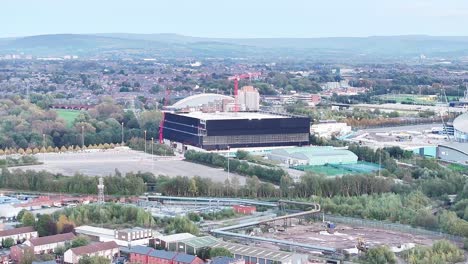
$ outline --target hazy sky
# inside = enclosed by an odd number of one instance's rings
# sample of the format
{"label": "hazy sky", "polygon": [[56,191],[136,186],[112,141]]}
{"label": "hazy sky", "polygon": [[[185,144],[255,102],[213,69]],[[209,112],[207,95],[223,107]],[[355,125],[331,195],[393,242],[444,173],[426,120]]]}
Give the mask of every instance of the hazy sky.
{"label": "hazy sky", "polygon": [[204,37],[321,37],[344,36],[398,35],[415,34],[442,35],[468,35],[468,0],[0,0],[0,37],[6,37],[45,34],[68,33],[176,33]]}

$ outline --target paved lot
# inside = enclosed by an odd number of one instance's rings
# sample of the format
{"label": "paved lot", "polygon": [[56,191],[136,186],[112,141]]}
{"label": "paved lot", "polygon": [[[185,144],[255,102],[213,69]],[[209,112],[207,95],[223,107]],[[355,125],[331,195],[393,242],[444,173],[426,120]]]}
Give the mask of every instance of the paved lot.
{"label": "paved lot", "polygon": [[[141,172],[151,172],[156,175],[179,176],[186,176],[190,177],[197,176],[210,178],[214,181],[223,182],[227,179],[228,173],[221,169],[183,161],[181,157],[162,157],[154,156],[154,162],[151,155],[131,150],[106,150],[104,151],[99,151],[72,153],[54,153],[38,154],[37,157],[45,164],[41,165],[37,165],[20,167],[20,169],[44,170],[56,173],[61,173],[65,175],[73,175],[77,173],[88,175],[106,176],[114,173],[117,168],[122,173],[143,171]],[[245,177],[237,175],[241,184],[245,184]],[[235,174],[231,173],[230,175],[231,179]]]}

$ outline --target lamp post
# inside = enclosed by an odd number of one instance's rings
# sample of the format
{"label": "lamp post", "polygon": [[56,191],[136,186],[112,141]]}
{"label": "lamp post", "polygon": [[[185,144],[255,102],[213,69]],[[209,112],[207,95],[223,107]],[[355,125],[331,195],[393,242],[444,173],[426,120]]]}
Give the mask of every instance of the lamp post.
{"label": "lamp post", "polygon": [[231,147],[227,146],[228,151],[227,154],[227,170],[228,174],[227,177],[229,183],[230,180],[230,162],[229,164],[230,158],[229,156],[230,152],[230,148]]}
{"label": "lamp post", "polygon": [[45,155],[46,149],[45,138],[45,134],[44,133],[42,134],[43,138],[43,150],[44,148],[43,157],[43,161],[45,164]]}
{"label": "lamp post", "polygon": [[154,143],[154,139],[155,138],[151,137],[151,147],[152,163],[152,172],[154,168],[154,154],[153,149]]}
{"label": "lamp post", "polygon": [[124,122],[121,122],[121,145],[124,145]]}
{"label": "lamp post", "polygon": [[84,127],[82,124],[81,129],[81,146],[83,150],[84,147]]}
{"label": "lamp post", "polygon": [[148,131],[144,130],[144,150],[145,154],[147,149],[146,148],[146,138],[147,132]]}

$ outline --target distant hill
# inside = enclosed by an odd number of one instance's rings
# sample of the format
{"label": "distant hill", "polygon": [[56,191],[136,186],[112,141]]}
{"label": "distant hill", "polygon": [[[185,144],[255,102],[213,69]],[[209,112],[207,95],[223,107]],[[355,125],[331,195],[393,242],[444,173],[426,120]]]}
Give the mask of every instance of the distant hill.
{"label": "distant hill", "polygon": [[279,58],[299,58],[347,60],[396,59],[416,57],[422,54],[427,56],[452,58],[462,56],[468,56],[468,37],[441,37],[417,35],[413,36],[389,36],[358,38],[348,37],[326,38],[261,38],[239,39],[211,38],[202,38],[171,34],[139,34],[117,33],[105,33],[92,35],[74,34],[41,35],[17,38],[0,39],[0,54],[21,53],[39,56],[54,56],[73,55],[116,58],[129,57],[227,57],[266,58],[270,57]]}

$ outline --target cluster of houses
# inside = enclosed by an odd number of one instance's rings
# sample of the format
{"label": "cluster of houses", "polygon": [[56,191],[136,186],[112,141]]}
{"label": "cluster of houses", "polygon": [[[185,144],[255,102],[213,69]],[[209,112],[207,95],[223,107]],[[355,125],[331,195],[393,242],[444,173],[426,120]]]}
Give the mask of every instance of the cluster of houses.
{"label": "cluster of houses", "polygon": [[[11,239],[15,242],[8,252],[0,250],[0,264],[21,263],[26,254],[39,256],[45,254],[53,254],[58,247],[68,248],[57,260],[45,262],[34,262],[34,264],[52,264],[57,263],[76,264],[85,256],[99,256],[107,258],[109,262],[123,264],[125,259],[131,263],[150,264],[202,264],[206,262],[198,257],[200,251],[209,248],[226,248],[233,254],[233,258],[217,258],[210,260],[210,264],[241,264],[250,263],[267,264],[271,263],[284,264],[298,264],[307,262],[307,255],[267,249],[227,242],[211,236],[204,236],[198,237],[188,233],[182,233],[164,236],[150,229],[135,228],[116,230],[87,226],[76,227],[73,233],[68,233],[39,237],[37,231],[30,227],[23,227],[0,231],[0,241]],[[91,242],[89,245],[71,248],[69,247],[77,235],[87,236]],[[238,208],[242,211],[249,211],[249,208]]]}
{"label": "cluster of houses", "polygon": [[[0,240],[12,239],[17,244],[10,248],[9,254],[0,254],[0,261],[5,264],[13,262],[16,263],[20,263],[24,255],[30,253],[30,254],[39,255],[53,253],[55,249],[61,246],[64,247],[70,243],[75,237],[75,233],[67,233],[41,237],[38,237],[38,233],[31,227],[22,227],[13,229],[0,231]],[[69,249],[64,253],[63,260],[64,263],[76,264],[82,256],[102,256],[112,260],[116,259],[119,255],[120,249],[115,241],[110,241],[108,242],[99,242],[84,246]]]}

